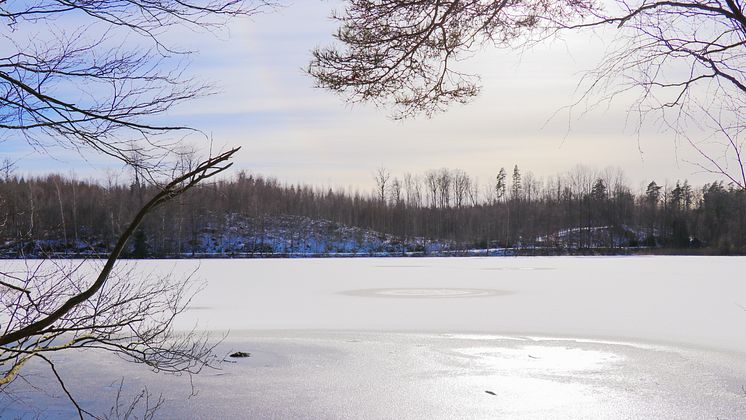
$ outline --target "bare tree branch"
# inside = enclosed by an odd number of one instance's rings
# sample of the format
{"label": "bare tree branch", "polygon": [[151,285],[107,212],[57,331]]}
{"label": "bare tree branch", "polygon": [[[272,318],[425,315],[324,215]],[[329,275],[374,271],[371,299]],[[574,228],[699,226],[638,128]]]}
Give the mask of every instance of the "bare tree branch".
{"label": "bare tree branch", "polygon": [[[233,0],[79,1],[39,0],[32,2],[0,2],[0,21],[5,29],[0,32],[0,40],[8,47],[4,56],[0,55],[0,131],[16,132],[32,146],[42,149],[58,146],[102,153],[145,171],[156,171],[164,156],[174,153],[173,132],[203,134],[194,128],[181,125],[156,122],[155,117],[184,102],[211,93],[210,86],[185,75],[184,57],[191,51],[178,51],[165,43],[164,36],[169,29],[178,26],[201,30],[219,30],[226,27],[228,18],[253,15],[276,5],[268,0]],[[77,30],[60,30],[60,21],[76,25]],[[133,159],[135,152],[141,158]]]}
{"label": "bare tree branch", "polygon": [[[632,94],[638,95],[630,107],[630,117],[637,117],[640,129],[644,122],[653,119],[682,138],[713,138],[712,145],[723,145],[728,163],[721,161],[710,169],[744,188],[742,155],[746,102],[746,18],[741,3],[735,0],[616,0],[612,2],[519,0],[440,0],[420,1],[390,0],[349,0],[343,13],[333,16],[340,24],[335,45],[314,50],[308,71],[318,86],[340,94],[349,102],[367,102],[393,108],[395,119],[443,111],[452,103],[465,103],[479,93],[478,76],[461,73],[453,68],[457,60],[480,51],[485,44],[503,47],[528,47],[564,32],[615,27],[609,51],[596,68],[588,72],[579,84],[581,98],[568,109],[584,104],[589,108]],[[714,151],[699,146],[699,151],[712,159]],[[719,115],[716,124],[707,115]]]}

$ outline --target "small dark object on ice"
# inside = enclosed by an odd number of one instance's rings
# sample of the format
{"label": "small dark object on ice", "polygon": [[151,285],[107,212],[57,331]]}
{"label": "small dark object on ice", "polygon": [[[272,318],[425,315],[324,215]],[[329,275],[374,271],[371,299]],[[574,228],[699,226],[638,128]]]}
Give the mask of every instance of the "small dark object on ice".
{"label": "small dark object on ice", "polygon": [[494,392],[487,390],[486,389],[485,393],[495,396],[497,395]]}
{"label": "small dark object on ice", "polygon": [[251,353],[238,351],[240,352],[235,352],[229,355],[229,357],[236,358],[244,358],[251,357]]}
{"label": "small dark object on ice", "polygon": [[534,359],[538,359],[538,357],[534,356],[529,354],[528,357]]}

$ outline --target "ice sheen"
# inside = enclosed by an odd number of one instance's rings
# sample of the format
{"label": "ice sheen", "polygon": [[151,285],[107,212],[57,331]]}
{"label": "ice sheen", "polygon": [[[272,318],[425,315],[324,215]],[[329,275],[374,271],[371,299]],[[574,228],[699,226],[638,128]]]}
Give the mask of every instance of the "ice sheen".
{"label": "ice sheen", "polygon": [[[124,376],[130,393],[145,385],[169,398],[160,413],[163,418],[590,418],[746,418],[746,331],[746,282],[743,278],[746,258],[738,257],[507,257],[493,258],[345,259],[146,261],[136,263],[138,270],[187,273],[199,264],[199,276],[207,281],[178,326],[231,332],[220,351],[251,351],[252,356],[194,378],[199,394],[187,399],[191,389],[188,379],[159,375],[95,352],[66,355],[60,364],[88,405],[105,411],[111,404],[112,382]],[[29,393],[17,401],[2,400],[6,415],[21,415],[31,406],[44,406],[42,417],[65,418],[71,414],[64,399]]]}

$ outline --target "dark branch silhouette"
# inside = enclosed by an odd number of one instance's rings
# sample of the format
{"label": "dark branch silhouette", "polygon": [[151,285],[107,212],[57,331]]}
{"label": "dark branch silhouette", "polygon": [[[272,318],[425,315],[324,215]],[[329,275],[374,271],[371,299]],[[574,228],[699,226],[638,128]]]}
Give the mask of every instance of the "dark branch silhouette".
{"label": "dark branch silhouette", "polygon": [[[250,16],[274,4],[266,0],[113,0],[109,1],[41,0],[22,2],[0,0],[0,41],[4,46],[0,59],[0,141],[23,141],[47,153],[55,146],[79,151],[82,157],[107,155],[127,164],[145,181],[159,189],[148,202],[141,194],[135,205],[142,205],[128,225],[120,231],[115,245],[100,268],[87,263],[71,266],[55,261],[27,265],[23,273],[0,272],[0,389],[22,374],[23,365],[34,359],[44,360],[80,415],[92,415],[79,405],[54,366],[53,354],[83,347],[113,352],[158,371],[195,373],[213,360],[212,346],[198,334],[175,334],[171,328],[174,317],[183,311],[191,296],[189,280],[154,277],[139,278],[134,272],[114,267],[147,215],[200,183],[228,169],[236,148],[179,171],[172,162],[186,159],[181,142],[186,135],[199,132],[196,128],[168,122],[163,114],[186,101],[211,93],[209,86],[188,77],[186,59],[192,51],[178,49],[166,39],[179,27],[195,33],[225,30],[231,17]],[[0,169],[7,180],[14,164],[5,160]],[[38,211],[32,197],[29,234]],[[57,184],[57,201],[62,214],[63,197]],[[6,209],[6,197],[0,197],[0,208]],[[172,179],[161,186],[158,181],[166,177]],[[153,417],[146,408],[145,417]]]}
{"label": "dark branch silhouette", "polygon": [[351,101],[364,101],[393,106],[395,118],[408,117],[423,113],[427,115],[444,110],[448,104],[455,102],[464,103],[476,95],[479,90],[477,75],[464,73],[455,68],[456,62],[486,44],[507,47],[521,41],[521,37],[544,32],[547,28],[543,19],[552,16],[558,18],[588,15],[594,8],[593,1],[562,0],[558,1],[508,1],[504,0],[450,1],[445,0],[425,1],[387,0],[379,1],[350,0],[344,12],[333,16],[341,26],[335,35],[340,45],[316,49],[308,71],[315,79],[318,86],[338,92]]}
{"label": "dark branch silhouette", "polygon": [[164,39],[167,31],[177,26],[206,31],[221,30],[230,17],[252,15],[273,4],[269,1],[231,0],[178,1],[174,0],[141,1],[69,1],[42,0],[31,2],[0,2],[0,23],[5,28],[0,35],[8,53],[0,58],[0,131],[16,132],[35,148],[46,149],[53,145],[106,154],[145,171],[156,170],[165,155],[173,153],[177,142],[173,140],[175,131],[199,132],[192,127],[163,123],[153,118],[181,103],[211,93],[208,85],[185,76],[184,57],[192,51],[181,51],[168,45]]}
{"label": "dark branch silhouette", "polygon": [[0,340],[0,388],[16,379],[25,364],[34,358],[39,358],[47,362],[65,393],[73,403],[81,416],[88,413],[75,401],[48,355],[78,348],[93,348],[115,353],[135,362],[143,363],[158,371],[196,373],[216,360],[212,352],[214,345],[208,344],[206,336],[193,333],[177,334],[172,330],[173,319],[185,309],[191,298],[189,279],[174,279],[158,277],[142,278],[135,276],[132,270],[115,270],[115,264],[144,218],[156,208],[176,198],[199,183],[228,169],[231,165],[228,161],[239,149],[233,149],[198,164],[194,169],[175,178],[167,184],[139,210],[121,235],[116,245],[92,282],[86,280],[95,274],[81,263],[70,266],[62,262],[48,262],[26,272],[25,278],[13,277],[21,286],[0,285],[0,324],[3,330]]}
{"label": "dark branch silhouette", "polygon": [[695,0],[677,1],[619,0],[603,3],[592,1],[495,0],[433,1],[380,0],[375,1],[349,0],[343,13],[333,16],[340,24],[335,45],[315,50],[308,71],[315,79],[318,86],[340,93],[347,101],[362,101],[394,107],[394,117],[411,117],[445,110],[449,104],[466,102],[479,92],[476,75],[465,74],[455,69],[457,60],[479,52],[486,45],[517,48],[530,46],[564,32],[612,28],[613,44],[597,68],[588,72],[580,83],[581,97],[575,106],[584,103],[591,106],[618,98],[623,93],[637,93],[637,100],[630,106],[642,125],[645,120],[659,119],[667,130],[671,130],[688,143],[705,159],[698,165],[746,188],[743,152],[744,110],[746,106],[746,17],[740,0]]}

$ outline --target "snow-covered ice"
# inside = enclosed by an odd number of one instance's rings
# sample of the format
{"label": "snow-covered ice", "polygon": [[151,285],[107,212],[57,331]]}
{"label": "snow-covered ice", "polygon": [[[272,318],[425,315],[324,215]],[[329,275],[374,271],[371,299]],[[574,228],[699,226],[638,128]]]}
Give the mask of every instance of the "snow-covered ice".
{"label": "snow-covered ice", "polygon": [[[85,405],[107,411],[112,399],[112,384],[124,375],[128,392],[145,385],[169,399],[159,413],[165,418],[583,418],[746,418],[746,331],[746,284],[743,280],[746,257],[509,257],[505,258],[426,258],[158,261],[137,262],[138,270],[190,272],[197,264],[206,285],[179,322],[181,328],[191,328],[195,323],[218,334],[231,330],[219,351],[245,350],[253,355],[193,378],[198,394],[188,399],[191,389],[189,378],[156,375],[139,366],[90,351],[67,355],[58,363]],[[31,405],[44,407],[42,416],[63,418],[73,413],[65,400],[23,391],[23,383],[13,383],[21,400],[2,401],[6,414],[21,414]],[[29,370],[44,376],[41,364]]]}
{"label": "snow-covered ice", "polygon": [[[386,258],[330,259],[202,260],[199,275],[207,281],[207,288],[197,295],[191,310],[180,320],[184,329],[198,322],[205,328],[238,330],[275,329],[332,329],[341,330],[437,332],[478,332],[659,342],[742,351],[746,351],[746,332],[740,333],[746,323],[746,257],[486,257],[482,258]],[[143,267],[171,269],[174,262],[144,262]],[[193,269],[198,262],[183,261],[174,266],[185,271]],[[459,292],[481,290],[489,293],[461,296]]]}

